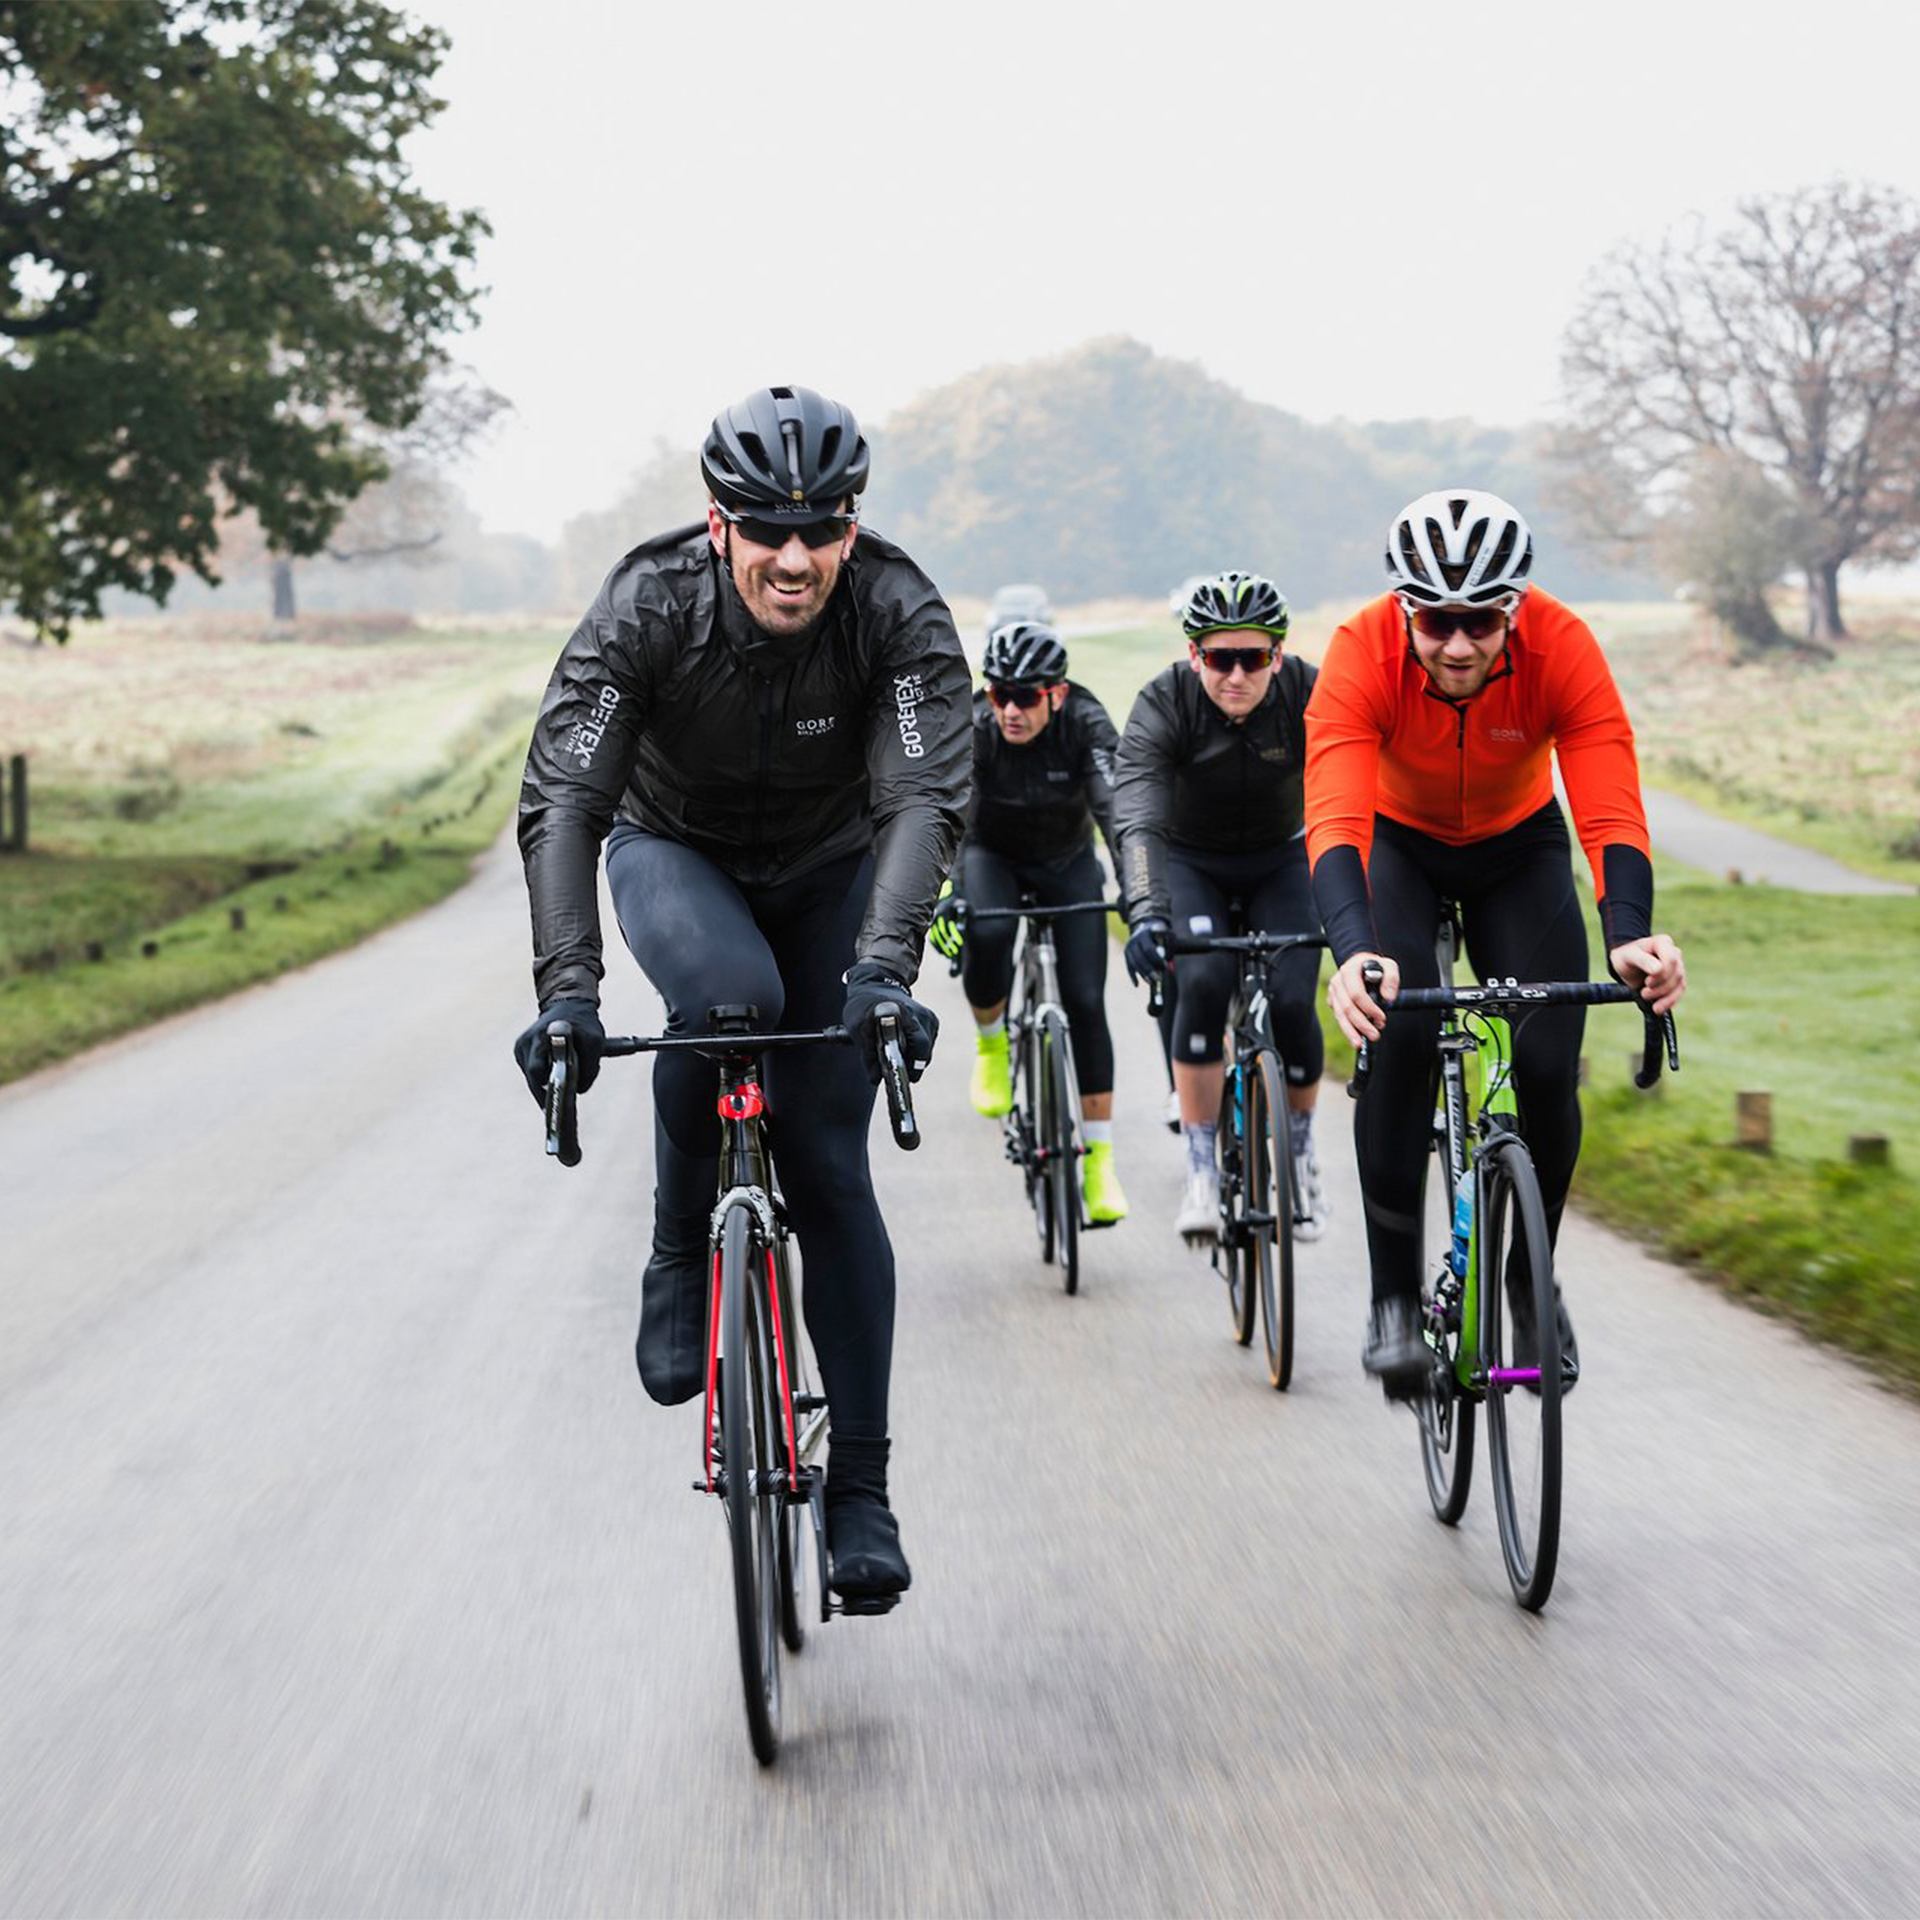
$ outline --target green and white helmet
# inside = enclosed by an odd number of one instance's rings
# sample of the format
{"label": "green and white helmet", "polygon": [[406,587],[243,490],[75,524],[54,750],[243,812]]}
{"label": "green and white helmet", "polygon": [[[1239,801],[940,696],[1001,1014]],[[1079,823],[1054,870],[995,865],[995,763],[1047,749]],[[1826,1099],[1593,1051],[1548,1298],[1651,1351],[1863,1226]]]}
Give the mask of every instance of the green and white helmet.
{"label": "green and white helmet", "polygon": [[1230,569],[1199,582],[1190,592],[1180,617],[1185,636],[1193,642],[1212,632],[1231,629],[1257,629],[1270,634],[1277,641],[1284,641],[1289,627],[1288,605],[1277,586],[1264,576]]}

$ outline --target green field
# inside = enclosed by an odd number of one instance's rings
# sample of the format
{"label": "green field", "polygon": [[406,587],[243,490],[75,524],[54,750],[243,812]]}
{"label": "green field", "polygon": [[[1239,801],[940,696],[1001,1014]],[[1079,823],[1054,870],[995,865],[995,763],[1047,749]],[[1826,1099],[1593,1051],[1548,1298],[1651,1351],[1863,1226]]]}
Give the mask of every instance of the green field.
{"label": "green field", "polygon": [[535,703],[560,641],[558,634],[322,627],[292,642],[234,627],[151,622],[82,631],[67,648],[0,643],[0,753],[26,752],[31,770],[30,851],[0,856],[0,1081],[9,1080],[119,1033],[335,951],[452,892],[509,817]]}

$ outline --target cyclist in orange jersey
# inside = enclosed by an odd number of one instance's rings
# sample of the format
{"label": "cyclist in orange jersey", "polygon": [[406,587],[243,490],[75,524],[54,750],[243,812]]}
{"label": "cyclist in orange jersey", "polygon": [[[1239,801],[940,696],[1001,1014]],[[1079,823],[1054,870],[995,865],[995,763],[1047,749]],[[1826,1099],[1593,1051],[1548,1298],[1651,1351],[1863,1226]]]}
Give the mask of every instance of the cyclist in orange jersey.
{"label": "cyclist in orange jersey", "polygon": [[[1356,1149],[1369,1238],[1373,1303],[1362,1363],[1393,1394],[1416,1386],[1428,1360],[1417,1322],[1422,1205],[1438,1017],[1386,1020],[1380,1002],[1438,980],[1434,949],[1442,899],[1461,902],[1468,955],[1481,978],[1584,979],[1589,964],[1565,818],[1552,790],[1554,756],[1592,872],[1609,969],[1663,1013],[1685,992],[1684,957],[1670,937],[1652,932],[1652,872],[1631,725],[1597,641],[1575,613],[1531,584],[1532,540],[1523,517],[1497,495],[1457,488],[1421,496],[1392,523],[1386,556],[1389,590],[1335,631],[1307,713],[1306,830],[1315,899],[1336,961],[1329,1002],[1349,1040],[1373,1045],[1373,1073],[1355,1108]],[[1584,1008],[1538,1009],[1515,1026],[1515,1078],[1527,1137],[1555,1237],[1581,1141],[1577,1077]],[[1563,1302],[1558,1321],[1567,1384],[1577,1377],[1577,1347]],[[1361,977],[1371,962],[1384,973],[1377,999]]]}

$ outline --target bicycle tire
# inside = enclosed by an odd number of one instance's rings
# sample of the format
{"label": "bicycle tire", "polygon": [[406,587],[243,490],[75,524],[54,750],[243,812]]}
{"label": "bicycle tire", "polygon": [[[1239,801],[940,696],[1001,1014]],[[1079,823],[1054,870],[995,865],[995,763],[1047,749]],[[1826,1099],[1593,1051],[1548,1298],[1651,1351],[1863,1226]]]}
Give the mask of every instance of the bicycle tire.
{"label": "bicycle tire", "polygon": [[1260,1088],[1261,1126],[1248,1151],[1248,1204],[1270,1386],[1282,1392],[1290,1385],[1294,1342],[1293,1192],[1291,1131],[1284,1076],[1277,1054],[1263,1046],[1252,1061]]}
{"label": "bicycle tire", "polygon": [[[1428,1378],[1414,1404],[1420,1427],[1423,1471],[1434,1516],[1444,1525],[1456,1526],[1465,1511],[1470,1493],[1475,1450],[1476,1402],[1460,1389],[1452,1368],[1456,1343],[1448,1339],[1433,1356]],[[1423,1286],[1421,1301],[1422,1326],[1432,1324],[1433,1286]]]}
{"label": "bicycle tire", "polygon": [[1046,1176],[1044,1149],[1046,1138],[1046,1093],[1040,1063],[1037,1028],[1030,1022],[1023,1022],[1021,1037],[1024,1171],[1043,1263],[1053,1263],[1056,1238],[1051,1185]]}
{"label": "bicycle tire", "polygon": [[[783,1501],[777,1540],[777,1569],[781,1635],[787,1649],[798,1654],[804,1647],[806,1639],[803,1600],[805,1585],[807,1506],[790,1498]],[[776,1240],[777,1304],[789,1368],[789,1385],[794,1393],[808,1392],[810,1384],[796,1338],[788,1235],[782,1226]],[[790,1457],[783,1416],[775,1427],[779,1456],[792,1484],[800,1463]],[[775,1390],[775,1414],[784,1415],[785,1394]]]}
{"label": "bicycle tire", "polygon": [[1257,1082],[1242,1080],[1237,1059],[1227,1065],[1216,1137],[1220,1169],[1220,1197],[1219,1252],[1224,1261],[1232,1330],[1237,1344],[1244,1347],[1251,1345],[1256,1313],[1255,1256],[1248,1237],[1246,1193],[1248,1142],[1258,1130]]}
{"label": "bicycle tire", "polygon": [[1079,1278],[1079,1168],[1074,1142],[1074,1102],[1069,1031],[1064,1017],[1050,1012],[1042,1023],[1041,1046],[1047,1090],[1046,1170],[1051,1191],[1050,1203],[1054,1225],[1055,1257],[1066,1294],[1077,1294]]}
{"label": "bicycle tire", "polygon": [[[1524,1610],[1539,1611],[1550,1593],[1556,1570],[1560,1523],[1562,1452],[1561,1412],[1562,1384],[1551,1254],[1543,1204],[1533,1163],[1522,1141],[1510,1137],[1497,1142],[1483,1164],[1481,1218],[1475,1240],[1479,1258],[1481,1359],[1490,1372],[1539,1366],[1538,1386],[1488,1380],[1486,1405],[1490,1462],[1502,1552],[1515,1599]],[[1517,1352],[1505,1279],[1516,1250],[1524,1250],[1533,1304],[1536,1354]]]}
{"label": "bicycle tire", "polygon": [[780,1609],[777,1541],[785,1507],[776,1474],[777,1451],[773,1442],[770,1335],[763,1307],[764,1243],[751,1207],[738,1202],[728,1210],[721,1225],[721,1333],[724,1370],[721,1419],[727,1511],[742,1682],[750,1743],[761,1764],[770,1764],[777,1754],[780,1736]]}

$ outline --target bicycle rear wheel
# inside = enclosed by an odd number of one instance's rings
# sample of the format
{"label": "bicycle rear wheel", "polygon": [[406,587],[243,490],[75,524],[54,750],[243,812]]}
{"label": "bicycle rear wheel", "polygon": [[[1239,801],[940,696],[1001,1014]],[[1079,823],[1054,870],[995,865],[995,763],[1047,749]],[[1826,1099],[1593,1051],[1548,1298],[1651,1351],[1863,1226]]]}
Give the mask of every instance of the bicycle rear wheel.
{"label": "bicycle rear wheel", "polygon": [[1256,1312],[1257,1264],[1248,1223],[1248,1164],[1253,1142],[1259,1131],[1257,1077],[1242,1076],[1238,1060],[1228,1063],[1216,1136],[1220,1168],[1220,1216],[1218,1256],[1223,1263],[1235,1342],[1243,1347],[1251,1344]]}
{"label": "bicycle rear wheel", "polygon": [[[1456,1306],[1454,1326],[1449,1329],[1439,1350],[1432,1354],[1428,1377],[1413,1404],[1419,1422],[1423,1468],[1430,1501],[1436,1518],[1449,1527],[1458,1523],[1468,1502],[1474,1458],[1476,1402],[1461,1389],[1452,1369],[1459,1334]],[[1433,1285],[1423,1286],[1421,1301],[1422,1326],[1432,1327],[1436,1313]]]}
{"label": "bicycle rear wheel", "polygon": [[774,1760],[780,1740],[780,1615],[779,1544],[785,1508],[777,1465],[775,1368],[765,1306],[765,1248],[753,1211],[743,1203],[728,1210],[721,1228],[721,1333],[724,1367],[721,1427],[739,1650],[749,1736],[755,1754],[764,1765]]}
{"label": "bicycle rear wheel", "polygon": [[1040,1049],[1044,1076],[1044,1129],[1042,1139],[1054,1234],[1054,1252],[1066,1294],[1077,1293],[1080,1213],[1079,1173],[1074,1136],[1074,1102],[1069,1033],[1064,1017],[1049,1013],[1042,1024]]}
{"label": "bicycle rear wheel", "polygon": [[1246,1153],[1246,1196],[1270,1383],[1277,1390],[1285,1390],[1290,1382],[1293,1356],[1293,1310],[1292,1163],[1290,1122],[1283,1075],[1277,1055],[1264,1048],[1255,1055],[1248,1083],[1258,1085],[1259,1125],[1250,1129]]}
{"label": "bicycle rear wheel", "polygon": [[1543,1204],[1532,1160],[1521,1142],[1508,1137],[1495,1146],[1483,1167],[1481,1217],[1476,1233],[1482,1364],[1488,1369],[1487,1420],[1494,1495],[1503,1555],[1515,1598],[1523,1608],[1538,1611],[1549,1595],[1556,1570],[1561,1498],[1561,1370],[1551,1258]]}

